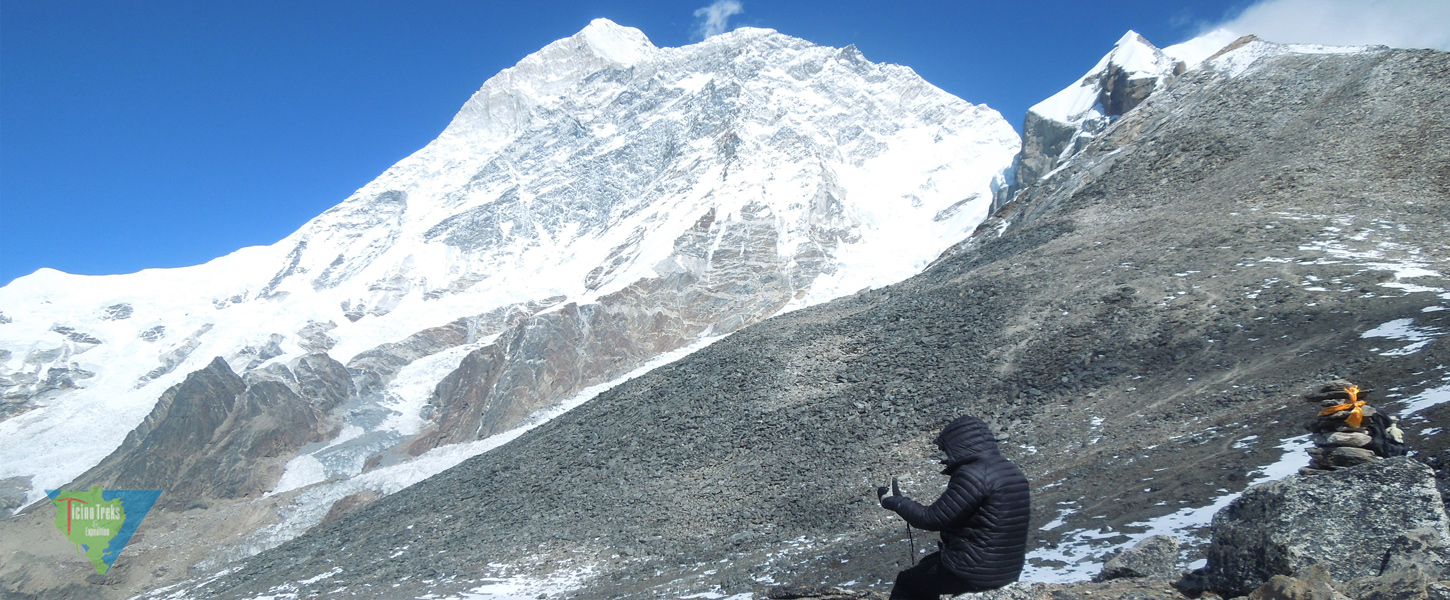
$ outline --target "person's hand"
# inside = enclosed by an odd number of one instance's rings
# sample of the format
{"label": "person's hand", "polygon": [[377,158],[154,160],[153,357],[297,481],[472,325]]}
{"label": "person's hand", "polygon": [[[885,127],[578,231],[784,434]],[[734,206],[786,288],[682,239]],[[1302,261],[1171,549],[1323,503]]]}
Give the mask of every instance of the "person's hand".
{"label": "person's hand", "polygon": [[[903,497],[899,489],[899,484],[897,478],[893,477],[890,488],[883,486],[877,488],[878,500],[883,507],[893,511]],[[888,497],[888,491],[891,493]]]}

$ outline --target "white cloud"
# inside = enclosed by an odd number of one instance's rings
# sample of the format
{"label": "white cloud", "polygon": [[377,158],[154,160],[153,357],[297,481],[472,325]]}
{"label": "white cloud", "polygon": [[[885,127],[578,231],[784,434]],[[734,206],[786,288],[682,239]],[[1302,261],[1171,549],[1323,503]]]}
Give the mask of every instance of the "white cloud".
{"label": "white cloud", "polygon": [[734,15],[743,13],[743,5],[737,0],[717,0],[709,6],[697,9],[693,14],[698,19],[695,33],[701,38],[706,38],[723,33],[727,30],[729,18]]}
{"label": "white cloud", "polygon": [[1450,51],[1450,0],[1266,0],[1252,5],[1232,19],[1204,29],[1223,28],[1238,34],[1254,34],[1265,40],[1280,43],[1311,43],[1329,45],[1384,45],[1403,48],[1433,48]]}

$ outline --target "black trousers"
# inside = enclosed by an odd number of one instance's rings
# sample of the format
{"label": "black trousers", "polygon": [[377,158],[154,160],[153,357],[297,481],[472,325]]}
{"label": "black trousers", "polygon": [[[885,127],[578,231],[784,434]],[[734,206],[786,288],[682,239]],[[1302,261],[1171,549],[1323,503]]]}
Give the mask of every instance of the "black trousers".
{"label": "black trousers", "polygon": [[937,600],[941,594],[958,594],[985,590],[953,574],[942,565],[939,551],[925,556],[917,565],[899,572],[890,595],[890,600]]}

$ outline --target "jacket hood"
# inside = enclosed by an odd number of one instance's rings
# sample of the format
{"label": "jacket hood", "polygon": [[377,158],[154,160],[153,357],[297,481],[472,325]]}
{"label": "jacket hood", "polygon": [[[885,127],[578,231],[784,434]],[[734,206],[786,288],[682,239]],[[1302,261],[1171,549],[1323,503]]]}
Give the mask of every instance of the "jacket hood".
{"label": "jacket hood", "polygon": [[949,470],[955,466],[975,460],[984,454],[999,452],[995,437],[984,421],[972,416],[964,416],[954,420],[946,426],[936,439],[937,444],[948,455],[944,462]]}

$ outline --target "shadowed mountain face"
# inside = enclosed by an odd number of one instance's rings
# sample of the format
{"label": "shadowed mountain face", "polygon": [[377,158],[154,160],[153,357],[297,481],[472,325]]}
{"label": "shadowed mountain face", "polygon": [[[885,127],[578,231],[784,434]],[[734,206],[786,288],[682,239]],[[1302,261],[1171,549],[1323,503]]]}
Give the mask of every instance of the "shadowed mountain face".
{"label": "shadowed mountain face", "polygon": [[326,416],[333,407],[354,392],[345,367],[322,353],[252,371],[245,379],[233,373],[225,361],[218,359],[165,392],[145,422],[135,430],[115,452],[64,489],[85,489],[96,484],[110,489],[165,489],[157,507],[168,509],[206,507],[210,500],[256,497],[271,489],[282,472],[284,463],[306,444],[326,439],[332,433]]}
{"label": "shadowed mountain face", "polygon": [[[278,590],[404,597],[469,588],[488,575],[588,572],[580,597],[662,597],[707,591],[748,592],[763,582],[884,584],[906,563],[904,531],[875,504],[874,487],[899,474],[906,494],[930,501],[944,484],[927,458],[931,438],[953,415],[978,414],[1000,431],[1003,449],[1033,481],[1032,573],[1070,568],[1094,552],[1145,534],[1150,519],[1191,512],[1247,485],[1314,412],[1297,397],[1307,386],[1338,374],[1377,390],[1370,401],[1404,417],[1409,444],[1433,464],[1448,446],[1435,424],[1450,408],[1423,402],[1450,377],[1446,225],[1450,220],[1450,54],[1376,49],[1357,53],[1264,55],[1248,68],[1201,68],[1165,81],[1152,95],[1088,142],[1062,169],[1029,187],[970,238],[913,279],[772,319],[619,387],[501,447],[253,558],[236,571],[191,589],[191,596],[247,597]],[[1196,528],[1178,529],[1192,547]]]}

